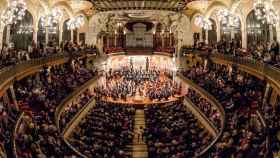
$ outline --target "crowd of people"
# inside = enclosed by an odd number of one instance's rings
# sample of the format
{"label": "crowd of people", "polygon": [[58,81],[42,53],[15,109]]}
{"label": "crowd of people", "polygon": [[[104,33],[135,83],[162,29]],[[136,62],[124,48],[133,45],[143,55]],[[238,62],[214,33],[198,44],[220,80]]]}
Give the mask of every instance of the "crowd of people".
{"label": "crowd of people", "polygon": [[102,83],[95,88],[95,92],[97,93],[98,97],[112,98],[114,100],[122,99],[123,100],[128,100],[126,99],[139,96],[144,98],[148,98],[151,100],[156,100],[160,101],[163,100],[167,100],[171,97],[175,97],[175,95],[181,95],[181,84],[178,83],[172,80],[169,73],[158,70],[156,68],[147,70],[137,69],[127,67],[123,67],[120,69],[113,70],[111,69],[106,73],[105,78]]}
{"label": "crowd of people", "polygon": [[17,153],[19,157],[27,158],[36,157],[44,158],[47,157],[59,157],[70,156],[72,154],[62,140],[59,131],[55,125],[54,113],[56,108],[61,102],[65,98],[78,87],[93,77],[94,73],[91,69],[87,69],[85,65],[81,65],[79,61],[68,63],[62,66],[54,67],[50,69],[45,68],[43,71],[35,75],[22,80],[14,85],[17,99],[19,102],[19,108],[26,113],[26,114],[21,124],[22,127],[16,137]]}
{"label": "crowd of people", "polygon": [[210,144],[213,139],[209,132],[205,130],[195,117],[186,107],[181,101],[177,101],[172,103],[171,105],[158,105],[148,106],[145,110],[145,114],[147,130],[144,133],[145,140],[148,146],[148,152],[150,158],[179,158],[194,157],[198,157],[200,153]]}
{"label": "crowd of people", "polygon": [[17,118],[18,118],[20,113],[16,106],[13,104],[9,104],[3,103],[3,100],[1,100],[0,103],[0,150],[2,151],[6,151],[7,155],[12,155],[13,148],[12,147],[12,142],[13,130],[16,123]]}
{"label": "crowd of people", "polygon": [[214,106],[210,103],[198,93],[194,90],[190,88],[189,90],[188,88],[188,92],[186,96],[188,98],[189,98],[192,103],[196,106],[205,114],[208,119],[210,119],[215,126],[215,127],[220,128],[222,125],[222,119],[221,112]]}
{"label": "crowd of people", "polygon": [[122,104],[115,104],[101,101],[97,101],[95,106],[86,117],[82,120],[77,128],[75,128],[74,132],[69,140],[73,146],[86,156],[88,157],[101,158],[127,158],[128,154],[126,151],[126,146],[132,143],[135,109],[133,106],[126,106]]}
{"label": "crowd of people", "polygon": [[262,106],[264,89],[264,82],[254,77],[247,74],[242,74],[238,71],[234,69],[231,75],[225,66],[210,67],[206,68],[201,65],[198,65],[183,73],[189,78],[205,89],[219,100],[226,110],[226,122],[227,124],[224,132],[221,138],[216,145],[214,150],[211,156],[219,158],[242,157],[271,157],[270,149],[267,148],[267,134],[263,126],[258,125],[259,119],[257,112]]}
{"label": "crowd of people", "polygon": [[274,40],[270,42],[253,42],[249,45],[247,49],[242,49],[241,45],[241,41],[239,39],[235,39],[229,40],[222,39],[222,40],[216,43],[211,45],[207,45],[203,42],[194,44],[193,49],[196,49],[206,51],[209,53],[217,53],[235,56],[236,57],[240,57],[248,59],[251,59],[258,62],[263,63],[269,64],[280,68],[280,49],[279,44],[280,43],[275,40]]}
{"label": "crowd of people", "polygon": [[20,63],[31,59],[35,59],[49,56],[57,54],[67,53],[73,55],[81,53],[81,52],[86,53],[96,53],[98,52],[96,47],[92,45],[90,46],[85,44],[81,45],[77,43],[73,43],[68,41],[64,41],[66,42],[61,43],[60,47],[56,47],[51,45],[45,46],[41,43],[36,44],[35,42],[31,42],[33,43],[26,49],[19,49],[3,44],[3,45],[0,52],[0,69]]}
{"label": "crowd of people", "polygon": [[70,103],[66,106],[61,114],[60,119],[60,128],[63,128],[66,124],[70,122],[70,121],[75,115],[80,110],[89,103],[94,96],[93,92],[89,89],[87,89],[87,90],[78,96],[74,101]]}

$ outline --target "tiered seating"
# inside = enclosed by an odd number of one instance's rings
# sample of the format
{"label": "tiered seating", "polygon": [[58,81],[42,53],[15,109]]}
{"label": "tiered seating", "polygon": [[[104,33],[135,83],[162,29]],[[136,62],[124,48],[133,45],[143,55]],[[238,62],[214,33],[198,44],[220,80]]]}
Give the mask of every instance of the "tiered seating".
{"label": "tiered seating", "polygon": [[23,121],[21,129],[16,137],[17,153],[19,157],[60,157],[72,155],[71,153],[63,143],[54,122],[54,115],[55,109],[63,99],[71,93],[76,87],[80,86],[93,76],[92,72],[76,62],[71,68],[69,63],[63,66],[65,67],[57,67],[53,68],[49,71],[43,71],[33,77],[30,77],[21,81],[15,85],[17,99],[28,105],[30,111],[26,111],[27,115]]}
{"label": "tiered seating", "polygon": [[266,157],[266,136],[264,130],[259,128],[255,123],[251,123],[257,119],[258,119],[256,112],[262,105],[262,99],[264,90],[264,86],[263,82],[258,80],[252,76],[245,76],[241,77],[239,73],[234,71],[232,76],[228,76],[228,73],[225,67],[215,68],[211,68],[211,70],[206,70],[201,66],[197,66],[186,72],[185,75],[190,78],[217,98],[223,105],[226,111],[227,125],[224,134],[217,144],[215,150],[215,156],[224,158],[225,157]]}
{"label": "tiered seating", "polygon": [[200,152],[208,146],[213,138],[209,134],[199,123],[192,113],[188,111],[181,101],[177,101],[179,102],[175,102],[171,105],[159,106],[161,105],[148,106],[146,110],[146,120],[147,130],[145,134],[146,139],[149,150],[149,158],[178,158],[193,157],[198,156]]}
{"label": "tiered seating", "polygon": [[212,121],[215,126],[215,127],[220,128],[221,126],[222,120],[221,115],[218,109],[212,105],[198,93],[190,88],[188,91],[188,94],[186,95],[206,116],[211,121]]}
{"label": "tiered seating", "polygon": [[71,139],[70,140],[71,144],[78,150],[85,155],[89,157],[104,158],[126,158],[127,154],[124,152],[127,145],[132,144],[133,132],[133,125],[135,110],[133,107],[97,101],[96,105],[85,118],[80,122],[79,127],[75,129]]}
{"label": "tiered seating", "polygon": [[70,123],[69,122],[77,112],[83,108],[93,97],[93,92],[92,92],[88,89],[78,97],[75,102],[73,102],[69,104],[65,108],[61,115],[60,120],[60,127],[66,126],[65,125],[66,123]]}

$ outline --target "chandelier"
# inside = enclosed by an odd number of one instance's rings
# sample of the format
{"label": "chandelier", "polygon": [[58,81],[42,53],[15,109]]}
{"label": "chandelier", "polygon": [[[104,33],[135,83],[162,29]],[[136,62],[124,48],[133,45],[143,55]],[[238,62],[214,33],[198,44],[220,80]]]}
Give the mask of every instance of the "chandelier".
{"label": "chandelier", "polygon": [[268,2],[264,0],[254,0],[254,4],[253,5],[255,13],[256,18],[264,24],[266,23],[272,25],[276,26],[278,24],[279,20],[278,21],[279,17],[277,13],[276,13],[272,5]]}
{"label": "chandelier", "polygon": [[74,30],[79,28],[83,26],[85,22],[85,17],[82,15],[78,15],[80,16],[77,16],[73,18],[72,18],[66,23],[67,25],[67,29],[70,30]]}
{"label": "chandelier", "polygon": [[226,28],[239,28],[240,26],[240,21],[238,17],[233,13],[226,9],[221,9],[217,11],[216,15],[218,19],[219,23],[220,21],[222,25]]}
{"label": "chandelier", "polygon": [[200,16],[196,16],[194,21],[195,25],[206,30],[211,30],[212,28],[212,23],[209,19],[205,19],[203,16],[199,15]]}
{"label": "chandelier", "polygon": [[41,23],[40,23],[42,27],[52,27],[57,24],[58,24],[61,19],[63,16],[63,11],[59,9],[55,8],[56,9],[52,9],[51,12],[41,17]]}
{"label": "chandelier", "polygon": [[6,25],[16,24],[17,22],[22,20],[25,15],[27,7],[26,2],[23,0],[11,0],[13,1],[9,1],[9,3],[7,9],[2,13],[0,18],[1,20],[1,24]]}
{"label": "chandelier", "polygon": [[18,29],[17,34],[28,34],[33,33],[33,26],[31,25],[20,25],[19,27],[19,31]]}

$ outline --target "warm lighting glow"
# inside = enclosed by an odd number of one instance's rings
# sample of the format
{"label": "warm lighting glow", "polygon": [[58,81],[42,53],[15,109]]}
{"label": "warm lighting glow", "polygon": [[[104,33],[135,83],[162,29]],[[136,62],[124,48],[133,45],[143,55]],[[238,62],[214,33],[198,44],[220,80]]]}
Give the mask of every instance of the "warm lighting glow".
{"label": "warm lighting glow", "polygon": [[19,27],[19,31],[18,29],[17,34],[28,34],[33,33],[33,26],[31,25],[20,25]]}
{"label": "warm lighting glow", "polygon": [[233,13],[226,9],[221,9],[217,11],[216,15],[218,18],[219,22],[221,22],[221,23],[224,27],[228,29],[229,28],[239,28],[240,26],[240,21],[238,17]]}
{"label": "warm lighting glow", "polygon": [[1,20],[1,24],[5,25],[16,24],[17,22],[22,20],[25,15],[26,9],[27,9],[26,2],[23,0],[11,0],[10,2],[9,0],[8,8],[2,13],[0,18]]}
{"label": "warm lighting glow", "polygon": [[276,26],[279,22],[279,17],[270,1],[262,0],[254,0],[254,4],[253,5],[256,17],[259,20],[263,23],[265,23]]}
{"label": "warm lighting glow", "polygon": [[77,29],[81,27],[85,24],[85,17],[82,15],[78,15],[80,16],[77,16],[73,18],[70,19],[67,23],[67,29],[69,30],[73,30]]}
{"label": "warm lighting glow", "polygon": [[58,24],[61,19],[62,19],[63,15],[63,11],[59,9],[56,8],[54,9],[49,13],[48,13],[45,15],[41,17],[41,26],[44,27],[52,27],[57,24]]}
{"label": "warm lighting glow", "polygon": [[206,19],[200,15],[195,17],[195,22],[194,20],[195,25],[196,25],[201,28],[207,30],[211,30],[212,28],[212,22],[208,19]]}

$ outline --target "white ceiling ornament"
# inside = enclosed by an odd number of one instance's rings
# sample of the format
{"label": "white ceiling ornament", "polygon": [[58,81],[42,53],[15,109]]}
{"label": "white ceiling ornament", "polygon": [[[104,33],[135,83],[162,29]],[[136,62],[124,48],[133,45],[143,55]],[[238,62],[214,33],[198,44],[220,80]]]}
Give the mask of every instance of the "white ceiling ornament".
{"label": "white ceiling ornament", "polygon": [[216,14],[218,21],[221,22],[222,25],[227,28],[240,28],[240,22],[239,17],[227,9],[221,9],[217,11]]}
{"label": "white ceiling ornament", "polygon": [[208,19],[207,19],[200,15],[196,16],[194,21],[195,25],[203,29],[207,30],[211,30],[212,28],[212,22]]}
{"label": "white ceiling ornament", "polygon": [[73,18],[72,18],[66,23],[67,25],[67,29],[69,30],[73,30],[77,29],[81,27],[85,24],[85,19],[84,15],[81,15],[77,16]]}
{"label": "white ceiling ornament", "polygon": [[263,23],[265,23],[276,26],[279,22],[279,16],[271,3],[271,1],[265,0],[254,0],[253,6],[254,8],[256,18],[259,20]]}
{"label": "white ceiling ornament", "polygon": [[13,24],[17,23],[17,22],[22,20],[25,15],[27,8],[27,6],[25,0],[10,0],[7,8],[1,15],[0,20],[1,18],[1,24],[6,25]]}
{"label": "white ceiling ornament", "polygon": [[55,8],[51,10],[52,11],[46,14],[41,17],[41,21],[40,25],[43,27],[52,27],[57,24],[58,24],[60,20],[61,20],[63,16],[63,12],[62,10],[58,8]]}

